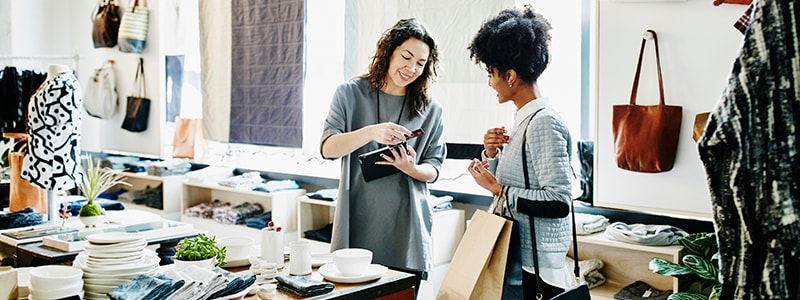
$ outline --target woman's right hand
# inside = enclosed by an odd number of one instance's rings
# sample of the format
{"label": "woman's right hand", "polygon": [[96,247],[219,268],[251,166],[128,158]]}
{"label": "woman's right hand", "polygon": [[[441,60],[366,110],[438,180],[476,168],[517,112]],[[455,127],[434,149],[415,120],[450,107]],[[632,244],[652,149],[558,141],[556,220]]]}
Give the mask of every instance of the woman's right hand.
{"label": "woman's right hand", "polygon": [[503,127],[491,128],[485,133],[483,142],[487,157],[494,158],[497,154],[497,150],[504,145],[507,144],[510,139],[504,126]]}
{"label": "woman's right hand", "polygon": [[410,135],[412,132],[403,126],[390,122],[386,122],[368,126],[370,139],[371,139],[380,144],[394,145],[406,140],[405,136]]}

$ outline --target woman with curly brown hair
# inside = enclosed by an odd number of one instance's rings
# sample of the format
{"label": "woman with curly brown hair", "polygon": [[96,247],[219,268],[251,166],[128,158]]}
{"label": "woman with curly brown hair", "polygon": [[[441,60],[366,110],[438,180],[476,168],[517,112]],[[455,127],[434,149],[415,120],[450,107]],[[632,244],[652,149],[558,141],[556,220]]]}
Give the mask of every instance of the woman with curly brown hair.
{"label": "woman with curly brown hair", "polygon": [[[540,277],[551,285],[563,288],[571,287],[575,283],[564,263],[571,236],[568,216],[571,197],[571,163],[572,143],[570,133],[563,120],[540,91],[537,80],[549,63],[550,23],[542,16],[527,5],[522,9],[508,9],[485,21],[468,48],[471,58],[477,63],[483,65],[488,73],[488,83],[497,93],[498,103],[512,102],[516,108],[514,125],[509,133],[502,127],[489,129],[484,135],[483,161],[473,160],[469,167],[469,171],[477,183],[499,198],[505,198],[508,203],[507,216],[516,220],[510,245],[503,290],[503,299],[528,299],[533,299],[534,269],[533,243],[536,243]],[[534,224],[536,241],[532,239],[530,224]]]}
{"label": "woman with curly brown hair", "polygon": [[[373,251],[373,263],[416,274],[418,292],[420,280],[425,278],[431,266],[431,237],[432,211],[427,201],[429,193],[427,184],[436,180],[447,151],[443,139],[442,106],[428,95],[428,88],[435,77],[439,59],[436,44],[426,28],[415,19],[402,19],[385,31],[376,46],[376,51],[367,73],[340,85],[334,94],[321,139],[321,156],[327,159],[342,158],[337,208],[333,226],[331,250],[346,248],[364,248]],[[405,144],[381,156],[383,160],[376,163],[397,172],[381,178],[366,180],[357,156],[384,147],[385,145]],[[425,133],[412,139],[407,139],[414,129],[422,129]]]}

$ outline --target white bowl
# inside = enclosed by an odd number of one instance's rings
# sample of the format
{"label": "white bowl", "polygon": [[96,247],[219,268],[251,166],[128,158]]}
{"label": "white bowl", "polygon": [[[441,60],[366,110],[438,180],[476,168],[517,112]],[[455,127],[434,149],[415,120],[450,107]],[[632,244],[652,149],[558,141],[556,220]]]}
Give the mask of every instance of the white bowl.
{"label": "white bowl", "polygon": [[331,255],[333,261],[341,274],[347,276],[359,276],[365,272],[371,263],[373,254],[371,250],[356,248],[349,248],[347,249],[341,249],[334,251]]}
{"label": "white bowl", "polygon": [[33,287],[29,287],[29,295],[36,299],[58,299],[76,295],[80,295],[83,290],[84,285],[82,281],[66,286],[60,285],[52,287],[37,288]]}
{"label": "white bowl", "polygon": [[72,283],[82,282],[83,271],[81,269],[69,266],[61,265],[48,265],[32,268],[29,273],[30,279],[30,289],[39,289],[37,290],[51,289],[51,287],[55,287],[74,284]]}
{"label": "white bowl", "polygon": [[220,244],[226,248],[226,261],[231,261],[243,259],[248,257],[252,255],[253,249],[255,242],[253,238],[241,236],[236,236],[232,237],[227,237],[220,240]]}

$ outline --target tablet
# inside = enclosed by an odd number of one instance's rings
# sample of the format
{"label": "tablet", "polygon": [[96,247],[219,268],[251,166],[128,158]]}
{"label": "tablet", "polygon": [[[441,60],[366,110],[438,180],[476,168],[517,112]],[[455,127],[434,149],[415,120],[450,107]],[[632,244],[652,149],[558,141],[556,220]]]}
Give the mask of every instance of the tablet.
{"label": "tablet", "polygon": [[[399,169],[391,165],[381,165],[375,163],[377,162],[386,160],[380,155],[383,154],[392,158],[391,148],[395,148],[398,151],[405,151],[406,141],[404,141],[398,144],[387,146],[362,154],[358,156],[364,179],[367,182],[399,172]],[[425,132],[421,129],[417,129],[410,134],[412,135],[406,135],[406,140],[417,137]]]}

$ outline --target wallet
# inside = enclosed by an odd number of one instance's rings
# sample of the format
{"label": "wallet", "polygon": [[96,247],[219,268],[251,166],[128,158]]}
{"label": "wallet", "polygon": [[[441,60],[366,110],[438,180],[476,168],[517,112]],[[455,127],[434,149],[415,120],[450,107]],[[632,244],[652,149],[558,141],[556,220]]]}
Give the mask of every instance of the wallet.
{"label": "wallet", "polygon": [[374,163],[384,161],[386,160],[380,155],[383,154],[392,157],[391,148],[396,148],[402,147],[404,150],[406,142],[405,141],[398,144],[384,147],[362,154],[358,156],[364,179],[367,182],[390,175],[400,172],[399,169],[391,165],[380,165]]}

